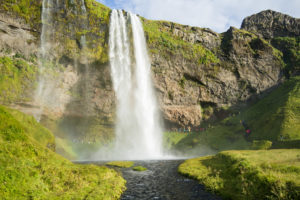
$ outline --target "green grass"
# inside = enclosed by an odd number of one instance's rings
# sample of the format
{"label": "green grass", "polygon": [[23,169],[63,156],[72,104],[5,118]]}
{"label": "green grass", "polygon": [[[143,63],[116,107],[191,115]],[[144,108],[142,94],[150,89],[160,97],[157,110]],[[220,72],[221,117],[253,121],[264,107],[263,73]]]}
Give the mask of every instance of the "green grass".
{"label": "green grass", "polygon": [[238,118],[246,120],[253,133],[251,137],[253,139],[265,139],[273,141],[280,140],[281,135],[284,140],[300,140],[300,76],[297,77],[293,77],[271,93],[241,114]]}
{"label": "green grass", "polygon": [[5,57],[0,57],[0,102],[4,103],[8,103],[21,101],[28,100],[30,95],[30,92],[34,87],[37,71],[37,66],[30,64],[24,60],[20,58],[9,57],[3,56]]}
{"label": "green grass", "polygon": [[134,164],[134,162],[132,161],[113,161],[106,163],[106,165],[111,166],[123,168],[129,168],[133,166]]}
{"label": "green grass", "polygon": [[254,140],[252,143],[251,149],[256,150],[267,150],[271,148],[272,146],[272,142],[267,140]]}
{"label": "green grass", "polygon": [[164,132],[163,135],[163,144],[165,149],[170,149],[180,141],[188,135],[186,133],[172,132]]}
{"label": "green grass", "polygon": [[76,165],[58,155],[48,148],[49,144],[53,144],[53,135],[30,117],[16,111],[0,106],[0,195],[2,199],[118,199],[125,188],[125,181],[118,173],[111,169],[90,165]]}
{"label": "green grass", "polygon": [[204,47],[200,44],[193,44],[183,40],[180,38],[173,35],[171,29],[169,30],[165,28],[164,24],[171,22],[161,21],[157,21],[142,19],[143,25],[147,40],[150,50],[150,52],[154,53],[158,53],[167,58],[171,55],[180,55],[184,58],[188,60],[193,61],[199,64],[203,64],[207,65],[211,63],[219,63],[219,60],[214,53]]}
{"label": "green grass", "polygon": [[217,193],[226,199],[300,199],[300,149],[282,150],[239,151],[233,151],[221,152],[214,156],[209,156],[187,160],[179,166],[179,172],[190,177],[197,179],[201,183],[205,185],[207,190]]}
{"label": "green grass", "polygon": [[[188,153],[191,152],[199,153],[202,149],[204,151],[211,150],[216,151],[235,149],[250,149],[252,146],[252,140],[268,140],[272,142],[287,142],[285,147],[282,143],[280,148],[289,148],[289,144],[288,141],[295,141],[300,139],[300,76],[296,77],[293,77],[287,81],[253,105],[251,105],[244,109],[239,111],[240,113],[236,115],[233,115],[207,128],[207,130],[203,132],[189,134],[188,136],[183,138],[179,141],[177,141],[173,149]],[[249,142],[244,139],[244,127],[240,124],[240,120],[245,120],[252,132],[249,138]]]}
{"label": "green grass", "polygon": [[145,171],[148,169],[142,166],[136,166],[132,168],[134,171]]}

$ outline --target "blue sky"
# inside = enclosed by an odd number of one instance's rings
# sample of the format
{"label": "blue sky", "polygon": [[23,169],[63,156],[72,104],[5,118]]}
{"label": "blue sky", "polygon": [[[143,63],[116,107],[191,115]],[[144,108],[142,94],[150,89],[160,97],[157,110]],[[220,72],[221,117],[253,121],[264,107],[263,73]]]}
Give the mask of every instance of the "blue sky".
{"label": "blue sky", "polygon": [[96,0],[111,8],[122,9],[138,14],[149,19],[166,20],[188,25],[202,27],[207,27],[217,32],[224,32],[231,26],[240,27],[243,18],[250,15],[254,14],[263,10],[270,9],[288,14],[294,17],[300,18],[300,0]]}

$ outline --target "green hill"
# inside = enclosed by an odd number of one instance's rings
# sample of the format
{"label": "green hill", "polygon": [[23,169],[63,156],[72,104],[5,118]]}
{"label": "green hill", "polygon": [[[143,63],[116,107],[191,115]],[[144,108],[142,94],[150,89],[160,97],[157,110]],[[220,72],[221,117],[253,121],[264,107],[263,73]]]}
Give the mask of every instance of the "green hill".
{"label": "green hill", "polygon": [[0,106],[0,195],[2,199],[118,199],[125,188],[125,180],[115,171],[107,168],[91,165],[76,165],[56,154],[50,149],[54,149],[54,137],[49,131],[36,122],[34,118],[13,110]]}
{"label": "green hill", "polygon": [[[261,99],[256,103],[242,110],[236,111],[234,112],[238,114],[233,114],[220,122],[216,123],[203,132],[194,133],[188,134],[173,146],[173,148],[182,152],[193,152],[197,154],[206,153],[208,148],[212,152],[233,149],[250,149],[253,140],[268,140],[273,143],[273,147],[280,146],[280,148],[284,148],[299,147],[300,133],[300,77],[296,76],[289,79],[273,91]],[[247,141],[244,137],[245,129],[240,123],[241,119],[245,121],[247,125],[252,131]]]}
{"label": "green hill", "polygon": [[296,199],[300,198],[300,149],[295,149],[285,150],[281,149],[279,150],[240,151],[230,151],[218,153],[217,155],[198,158],[188,160],[179,166],[179,172],[194,178],[198,180],[205,185],[207,189],[216,193],[227,199]]}

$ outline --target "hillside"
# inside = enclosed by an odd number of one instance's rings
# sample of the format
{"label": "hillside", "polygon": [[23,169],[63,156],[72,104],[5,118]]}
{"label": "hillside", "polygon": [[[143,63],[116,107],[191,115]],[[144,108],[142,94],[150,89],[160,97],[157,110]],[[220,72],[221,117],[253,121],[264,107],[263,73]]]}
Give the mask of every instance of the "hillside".
{"label": "hillside", "polygon": [[[180,133],[180,134],[185,136],[178,141],[177,140],[174,149],[184,152],[191,152],[201,154],[202,151],[204,155],[206,151],[213,152],[230,149],[247,149],[251,148],[253,140],[268,140],[273,142],[273,148],[281,147],[282,148],[290,148],[295,147],[299,148],[300,132],[300,78],[298,77],[293,77],[252,105],[245,108],[236,108],[232,111],[234,114],[217,123],[210,125],[212,127],[207,127],[206,131],[188,134]],[[244,138],[245,129],[239,121],[244,121],[251,130],[251,134],[248,138]],[[171,135],[175,133],[168,133]]]}
{"label": "hillside", "polygon": [[0,193],[1,199],[118,199],[125,187],[125,180],[113,170],[103,167],[91,165],[76,165],[65,159],[53,152],[55,147],[54,142],[54,136],[46,129],[36,122],[34,118],[21,113],[19,111],[13,110],[0,106],[0,180],[2,184],[0,186]]}
{"label": "hillside", "polygon": [[237,200],[242,199],[299,199],[300,195],[300,187],[299,176],[300,164],[299,159],[300,153],[300,149],[293,149],[291,150],[278,150],[242,151],[227,151],[216,154],[218,155],[198,158],[188,160],[179,166],[179,172],[190,177],[197,179],[201,183],[205,185],[207,189],[220,195],[224,198]]}

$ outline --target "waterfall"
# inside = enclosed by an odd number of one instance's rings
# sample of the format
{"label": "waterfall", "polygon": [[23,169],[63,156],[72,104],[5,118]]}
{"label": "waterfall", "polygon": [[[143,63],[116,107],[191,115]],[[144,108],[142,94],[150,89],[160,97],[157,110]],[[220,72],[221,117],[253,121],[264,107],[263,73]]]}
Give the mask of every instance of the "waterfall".
{"label": "waterfall", "polygon": [[52,22],[52,14],[54,3],[53,5],[53,0],[43,0],[42,5],[42,11],[41,15],[42,25],[42,30],[40,40],[40,49],[38,58],[39,72],[38,84],[37,88],[35,92],[34,99],[35,104],[39,106],[39,108],[36,113],[33,114],[37,121],[40,121],[44,108],[45,105],[49,104],[53,104],[52,101],[56,102],[55,101],[55,99],[51,98],[47,98],[52,96],[54,95],[50,95],[51,93],[54,89],[54,85],[50,84],[45,71],[46,69],[44,65],[50,64],[46,62],[49,58],[48,53],[51,47],[51,38],[53,33]]}
{"label": "waterfall", "polygon": [[[159,158],[162,154],[161,146],[162,129],[159,120],[159,112],[151,79],[151,67],[149,59],[142,25],[138,17],[134,14],[130,14],[125,18],[121,10],[113,10],[111,14],[109,46],[109,54],[111,69],[111,74],[113,85],[117,100],[116,139],[113,151],[110,151],[108,159],[148,159]],[[130,43],[128,26],[129,22],[131,22],[133,44]],[[134,53],[131,58],[132,53]]]}
{"label": "waterfall", "polygon": [[[86,10],[85,1],[83,0],[81,0],[81,11],[84,16],[87,17],[86,14]],[[85,35],[81,35],[80,39],[80,43],[83,48],[86,47],[86,37]],[[86,23],[84,23],[84,29],[86,29]]]}

